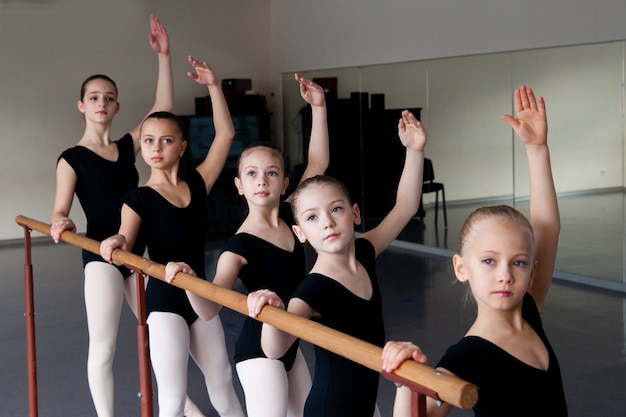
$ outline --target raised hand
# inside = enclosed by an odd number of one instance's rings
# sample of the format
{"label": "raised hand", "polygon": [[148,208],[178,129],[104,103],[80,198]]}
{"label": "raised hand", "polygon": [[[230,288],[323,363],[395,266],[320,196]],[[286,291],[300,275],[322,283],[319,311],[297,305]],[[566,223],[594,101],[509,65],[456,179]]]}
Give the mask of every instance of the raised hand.
{"label": "raised hand", "polygon": [[325,96],[323,88],[316,83],[308,79],[301,77],[297,72],[294,76],[295,80],[299,82],[300,88],[300,92],[303,99],[312,106],[325,106]]}
{"label": "raised hand", "polygon": [[515,90],[514,99],[515,116],[509,115],[503,115],[502,117],[514,130],[523,142],[527,145],[545,145],[547,142],[547,119],[545,107],[545,103],[543,97],[536,99],[532,89],[523,85]]}
{"label": "raised hand", "polygon": [[200,84],[208,86],[216,86],[218,81],[212,68],[205,62],[200,62],[196,60],[189,54],[188,59],[189,63],[194,67],[195,72],[190,71],[186,73],[189,77],[193,79]]}
{"label": "raised hand", "polygon": [[398,133],[403,146],[418,151],[423,151],[426,145],[427,133],[425,128],[421,122],[408,110],[404,110],[398,124]]}
{"label": "raised hand", "polygon": [[169,39],[166,31],[164,26],[153,13],[150,16],[150,23],[151,31],[149,35],[150,45],[153,50],[159,54],[169,55]]}

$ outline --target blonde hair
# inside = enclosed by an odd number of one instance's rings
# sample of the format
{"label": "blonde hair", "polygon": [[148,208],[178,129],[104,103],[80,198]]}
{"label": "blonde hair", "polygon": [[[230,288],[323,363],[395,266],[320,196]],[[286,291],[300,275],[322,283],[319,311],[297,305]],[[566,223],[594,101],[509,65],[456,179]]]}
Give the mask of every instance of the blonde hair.
{"label": "blonde hair", "polygon": [[286,165],[285,156],[283,150],[277,146],[270,142],[264,141],[255,141],[248,144],[242,151],[239,156],[238,161],[238,167],[237,171],[239,176],[241,173],[241,166],[243,159],[256,149],[266,149],[270,151],[277,157],[280,159],[282,166],[283,174],[285,171]]}
{"label": "blonde hair", "polygon": [[[464,252],[469,245],[471,245],[471,241],[475,233],[480,233],[479,227],[479,223],[488,220],[497,220],[510,221],[518,224],[527,232],[531,247],[531,255],[534,259],[535,245],[534,234],[529,220],[521,213],[512,207],[507,205],[495,205],[482,207],[472,212],[465,221],[460,230],[458,246],[459,253],[462,257]],[[471,291],[471,287],[467,284],[464,296],[464,304],[476,307],[476,301]]]}
{"label": "blonde hair", "polygon": [[460,231],[459,238],[459,253],[462,255],[473,235],[477,232],[478,224],[482,221],[490,219],[498,219],[510,221],[518,224],[528,232],[531,245],[532,254],[534,257],[535,247],[534,234],[529,220],[520,212],[514,208],[507,205],[484,206],[471,213],[465,221]]}

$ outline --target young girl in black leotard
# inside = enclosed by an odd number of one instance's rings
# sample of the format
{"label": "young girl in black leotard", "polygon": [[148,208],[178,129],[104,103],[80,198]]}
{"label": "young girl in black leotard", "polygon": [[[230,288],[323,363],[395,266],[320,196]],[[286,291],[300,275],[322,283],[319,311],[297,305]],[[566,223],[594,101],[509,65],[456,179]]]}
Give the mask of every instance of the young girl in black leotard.
{"label": "young girl in black leotard", "polygon": [[[204,244],[205,240],[203,222],[204,202],[224,166],[234,135],[234,129],[221,87],[212,69],[205,63],[198,62],[190,56],[189,60],[195,71],[187,74],[199,83],[207,86],[212,101],[215,137],[204,161],[183,180],[178,177],[179,163],[187,144],[183,137],[183,125],[172,113],[160,112],[150,114],[141,127],[141,147],[143,159],[151,167],[151,174],[145,186],[133,190],[125,197],[119,234],[104,240],[101,245],[101,256],[110,262],[114,249],[131,247],[139,235],[145,240],[150,259],[163,264],[172,259],[184,259],[204,276]],[[159,416],[178,417],[183,416],[187,381],[187,363],[190,354],[203,372],[212,404],[221,416],[243,417],[244,413],[232,384],[232,372],[225,345],[223,329],[219,317],[206,321],[197,317],[184,291],[152,277],[146,288],[146,307],[148,316],[150,356],[158,387]]]}
{"label": "young girl in black leotard", "polygon": [[[311,271],[293,294],[288,303],[287,311],[319,322],[330,327],[380,346],[384,344],[384,333],[381,300],[376,275],[375,258],[390,245],[418,210],[421,192],[426,133],[421,123],[408,111],[404,111],[398,125],[399,136],[406,149],[405,163],[398,186],[396,204],[379,225],[354,241],[354,225],[361,222],[359,207],[351,203],[348,193],[341,182],[329,177],[317,176],[302,182],[293,194],[292,206],[296,223],[293,229],[301,242],[308,241],[317,253],[317,259]],[[363,417],[377,415],[376,401],[379,373],[316,346],[315,367],[313,385],[305,405],[304,416]],[[262,324],[262,349],[270,358],[281,357],[295,338],[267,324]],[[248,295],[248,309],[251,317],[256,317],[266,303],[283,309],[286,302],[273,291],[260,290]]]}
{"label": "young girl in black leotard", "polygon": [[[243,151],[240,157],[238,175],[235,181],[239,194],[244,196],[248,205],[249,213],[235,235],[228,240],[219,258],[213,283],[228,288],[233,288],[239,276],[248,291],[254,291],[260,288],[272,288],[287,301],[306,273],[304,251],[290,229],[293,219],[288,196],[286,202],[280,204],[288,182],[285,172],[285,163],[281,150],[268,143],[255,143]],[[269,359],[264,355],[260,346],[261,323],[248,317],[245,322],[235,347],[236,368],[245,394],[246,408],[249,417],[270,416],[301,416],[305,400],[311,384],[309,371],[297,343],[293,343],[288,352],[279,359]],[[313,122],[309,146],[308,163],[302,178],[323,173],[328,165],[329,157],[325,97],[320,86],[295,74],[302,96],[312,107]],[[202,318],[209,319],[218,313],[222,306],[188,292],[194,308]],[[167,266],[167,279],[171,281],[178,271],[193,273],[185,264],[172,263]]]}
{"label": "young girl in black leotard", "polygon": [[[56,192],[51,221],[51,236],[57,244],[64,230],[76,231],[76,226],[69,216],[75,193],[78,197],[87,221],[86,236],[99,241],[117,232],[120,222],[121,197],[138,185],[139,176],[135,167],[135,157],[139,149],[139,124],[117,141],[111,140],[110,135],[113,120],[120,108],[117,88],[113,80],[104,75],[94,75],[83,81],[77,105],[85,120],[85,130],[77,145],[64,151],[58,159],[56,177]],[[87,363],[89,387],[98,417],[112,417],[114,413],[114,380],[112,367],[116,346],[117,335],[124,295],[132,311],[136,314],[135,276],[125,267],[111,265],[96,254],[83,250],[85,304],[89,334],[89,349]],[[164,27],[156,17],[150,15],[150,44],[158,57],[158,76],[155,102],[149,113],[159,110],[170,111],[173,106],[173,87],[168,36]],[[188,399],[186,410],[197,410],[194,404]],[[143,253],[143,245],[138,245],[133,250],[139,254]]]}
{"label": "young girl in black leotard", "polygon": [[[560,221],[556,195],[552,177],[547,139],[547,120],[543,98],[536,99],[532,90],[523,86],[515,91],[515,117],[508,115],[503,117],[526,145],[530,178],[530,221],[515,209],[507,206],[483,207],[470,214],[461,229],[458,254],[453,257],[454,270],[458,280],[469,286],[478,308],[476,320],[460,342],[449,348],[437,365],[439,371],[457,376],[478,386],[479,394],[474,410],[476,416],[567,416],[567,411],[558,361],[542,327],[540,312],[551,283],[556,257]],[[388,342],[383,351],[383,369],[391,373],[408,357],[425,363],[426,358],[417,346],[409,342]],[[397,393],[393,416],[410,416],[410,394],[408,388],[400,388]],[[446,403],[439,407],[429,399],[427,416],[446,416],[452,407]]]}

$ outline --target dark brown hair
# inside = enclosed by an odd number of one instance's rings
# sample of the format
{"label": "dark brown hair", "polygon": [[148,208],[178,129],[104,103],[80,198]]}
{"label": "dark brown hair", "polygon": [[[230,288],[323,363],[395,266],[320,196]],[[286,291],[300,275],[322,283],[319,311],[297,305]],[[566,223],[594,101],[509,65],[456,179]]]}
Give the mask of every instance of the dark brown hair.
{"label": "dark brown hair", "polygon": [[181,135],[183,141],[185,141],[186,137],[184,133],[185,129],[184,125],[181,119],[173,113],[164,111],[159,111],[149,114],[143,121],[141,126],[140,133],[146,120],[153,119],[162,119],[171,121],[176,127],[179,131]]}
{"label": "dark brown hair", "polygon": [[117,84],[109,77],[105,75],[101,74],[90,75],[87,79],[86,78],[83,82],[81,86],[80,95],[80,100],[82,101],[86,92],[87,85],[92,81],[94,80],[101,79],[111,83],[114,86],[116,97],[118,93]]}
{"label": "dark brown hair", "polygon": [[350,205],[353,205],[348,191],[344,183],[333,177],[322,175],[317,175],[312,177],[308,178],[301,182],[291,196],[291,203],[293,215],[297,223],[297,217],[298,201],[302,193],[306,191],[306,189],[313,185],[330,185],[336,187],[347,199]]}

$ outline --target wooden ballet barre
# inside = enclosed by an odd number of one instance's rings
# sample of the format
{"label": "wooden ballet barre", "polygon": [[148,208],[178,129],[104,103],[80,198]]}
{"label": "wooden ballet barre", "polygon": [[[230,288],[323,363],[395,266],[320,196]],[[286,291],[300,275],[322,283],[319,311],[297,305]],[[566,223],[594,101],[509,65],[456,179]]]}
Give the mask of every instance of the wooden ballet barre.
{"label": "wooden ballet barre", "polygon": [[[382,348],[309,320],[268,305],[264,307],[258,317],[262,321],[304,340],[333,352],[378,372],[382,370]],[[393,380],[396,375],[400,381],[409,381],[425,388],[428,395],[437,397],[442,401],[465,410],[470,409],[475,405],[478,397],[478,391],[476,386],[457,377],[443,374],[428,366],[411,360],[406,360],[393,374],[383,373],[386,377]],[[193,292],[242,314],[248,315],[247,299],[245,295],[233,290],[221,287],[210,282],[185,273],[179,272],[171,284]],[[117,248],[112,255],[113,261],[141,271],[145,274],[163,280],[165,276],[165,266]],[[100,242],[79,235],[66,230],[61,236],[61,240],[94,253],[100,254]],[[16,223],[50,236],[50,225],[20,215],[16,217]]]}

